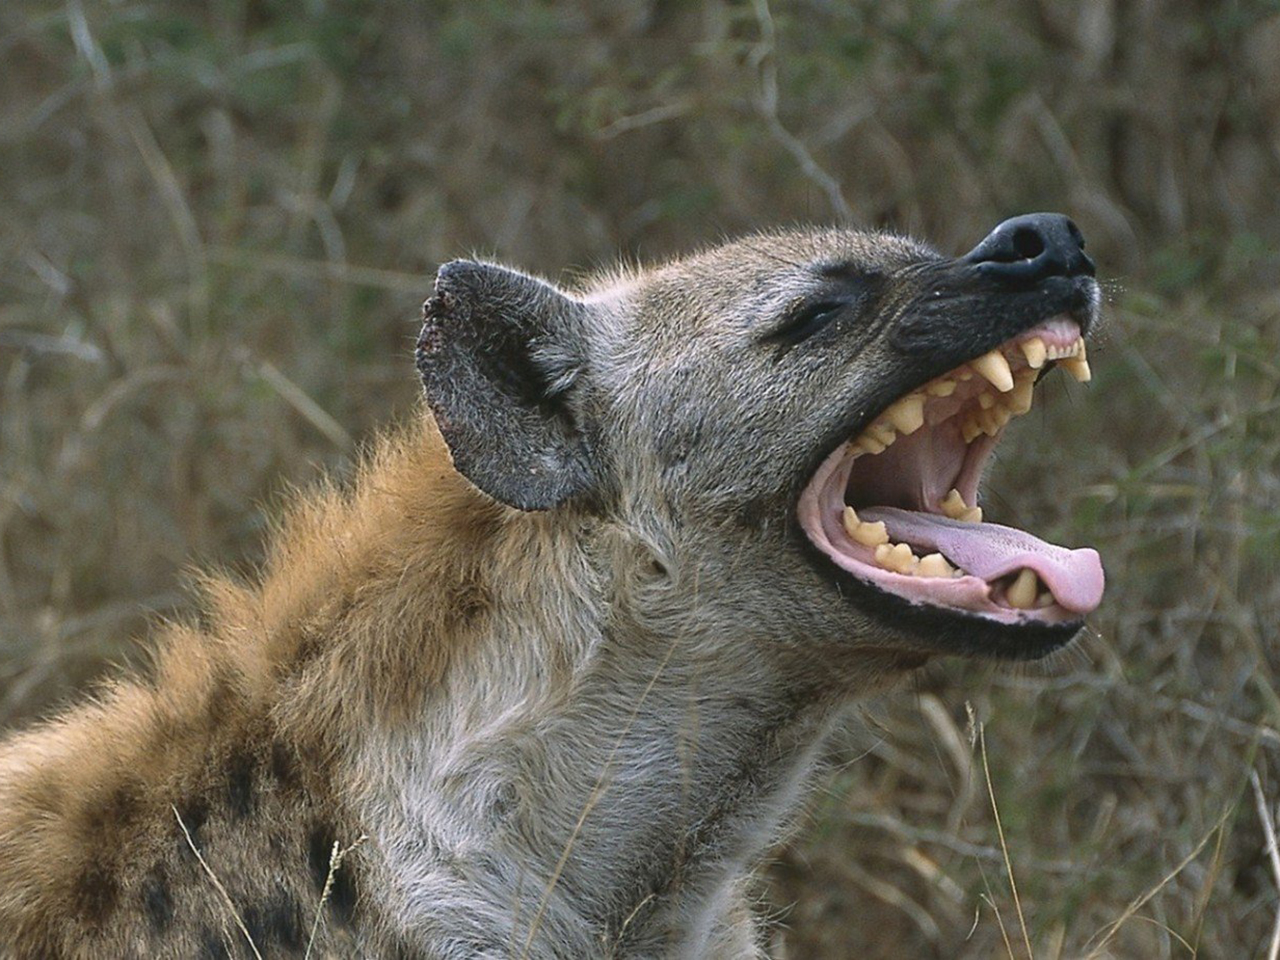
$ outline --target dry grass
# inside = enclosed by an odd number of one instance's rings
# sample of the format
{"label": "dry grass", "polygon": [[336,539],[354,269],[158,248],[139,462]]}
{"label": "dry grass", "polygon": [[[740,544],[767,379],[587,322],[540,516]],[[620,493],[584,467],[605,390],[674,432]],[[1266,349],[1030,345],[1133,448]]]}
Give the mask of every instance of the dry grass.
{"label": "dry grass", "polygon": [[[776,857],[773,896],[788,957],[1238,957],[1263,955],[1271,943],[1278,896],[1248,778],[1256,771],[1268,811],[1278,798],[1280,557],[1280,257],[1280,20],[1269,3],[852,2],[555,4],[244,0],[132,2],[10,0],[0,14],[0,525],[0,724],[29,719],[131,653],[149,613],[181,611],[180,571],[186,563],[253,563],[275,492],[347,463],[354,440],[417,402],[409,355],[419,303],[438,260],[477,249],[544,271],[589,269],[621,253],[646,259],[751,226],[840,216],[912,230],[958,252],[1011,212],[1062,208],[1078,219],[1111,286],[1111,311],[1088,393],[1060,386],[1008,440],[990,485],[991,515],[1101,548],[1110,576],[1108,599],[1078,651],[1022,670],[942,663],[873,710],[839,756],[844,765],[805,832]],[[977,770],[965,700],[985,729],[988,762]],[[1002,842],[982,778],[988,769],[1003,828]],[[1010,885],[1011,866],[1027,928],[1024,944]]]}

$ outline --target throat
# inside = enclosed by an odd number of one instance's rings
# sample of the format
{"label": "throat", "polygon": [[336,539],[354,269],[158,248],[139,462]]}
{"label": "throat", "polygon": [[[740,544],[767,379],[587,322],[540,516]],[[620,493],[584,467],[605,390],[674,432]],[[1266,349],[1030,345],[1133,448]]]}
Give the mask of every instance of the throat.
{"label": "throat", "polygon": [[867,507],[892,507],[915,511],[936,511],[952,489],[958,489],[968,503],[975,503],[983,465],[993,443],[980,440],[968,445],[964,442],[958,424],[947,422],[902,438],[878,456],[860,458],[851,471],[844,501],[856,509]]}
{"label": "throat", "polygon": [[567,687],[537,677],[516,651],[537,641],[496,633],[484,643],[506,664],[481,684],[475,671],[458,671],[446,694],[454,708],[439,710],[369,746],[361,776],[378,782],[365,804],[400,916],[433,948],[432,932],[467,924],[477,911],[511,918],[502,944],[529,948],[529,955],[594,955],[603,936],[627,955],[669,954],[675,937],[679,955],[716,956],[715,943],[741,905],[726,900],[798,809],[817,776],[820,746],[832,722],[829,708],[815,698],[798,699],[776,686],[706,662],[691,642],[672,647],[672,638],[600,635]]}

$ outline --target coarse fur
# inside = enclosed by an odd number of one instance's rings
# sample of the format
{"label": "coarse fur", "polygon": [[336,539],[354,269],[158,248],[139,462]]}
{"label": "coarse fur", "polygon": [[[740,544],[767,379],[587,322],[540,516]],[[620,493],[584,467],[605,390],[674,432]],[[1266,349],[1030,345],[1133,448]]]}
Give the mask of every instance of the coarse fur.
{"label": "coarse fur", "polygon": [[[820,460],[895,397],[1041,319],[1041,301],[1083,296],[1075,287],[1027,296],[998,290],[918,242],[891,235],[819,229],[758,235],[652,269],[614,275],[571,293],[503,267],[460,261],[441,268],[417,354],[430,411],[375,445],[348,489],[325,487],[299,500],[273,536],[268,562],[256,582],[204,579],[201,622],[166,627],[147,676],[118,679],[87,703],[0,743],[0,958],[330,956],[425,957],[746,957],[762,955],[745,893],[752,867],[805,801],[826,737],[849,703],[943,653],[1040,651],[1069,638],[910,608],[824,570],[795,527],[795,497]],[[832,325],[801,341],[786,324],[815,299],[841,304]]]}

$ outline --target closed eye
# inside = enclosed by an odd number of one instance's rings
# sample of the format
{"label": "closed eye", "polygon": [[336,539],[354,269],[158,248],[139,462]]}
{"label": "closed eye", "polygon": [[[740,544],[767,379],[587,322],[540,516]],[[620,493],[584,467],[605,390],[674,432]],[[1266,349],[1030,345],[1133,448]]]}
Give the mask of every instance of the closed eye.
{"label": "closed eye", "polygon": [[848,306],[846,302],[820,301],[802,306],[780,323],[766,335],[765,339],[772,342],[795,345],[819,332],[836,319],[842,310]]}

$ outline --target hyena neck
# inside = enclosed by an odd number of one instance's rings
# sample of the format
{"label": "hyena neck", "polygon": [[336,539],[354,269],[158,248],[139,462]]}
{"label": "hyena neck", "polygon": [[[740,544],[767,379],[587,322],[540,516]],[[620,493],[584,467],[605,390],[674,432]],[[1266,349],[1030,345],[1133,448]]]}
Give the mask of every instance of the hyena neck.
{"label": "hyena neck", "polygon": [[815,775],[820,745],[831,723],[829,707],[786,685],[753,650],[727,656],[721,639],[643,630],[626,604],[617,568],[616,535],[597,522],[555,511],[543,514],[509,513],[480,549],[486,559],[473,586],[483,602],[457,614],[465,623],[441,623],[456,645],[447,667],[420,699],[416,715],[382,725],[361,741],[351,773],[360,790],[355,812],[369,843],[370,888],[384,890],[397,932],[444,956],[685,955],[751,956],[752,925],[740,895],[750,869],[794,813]]}

